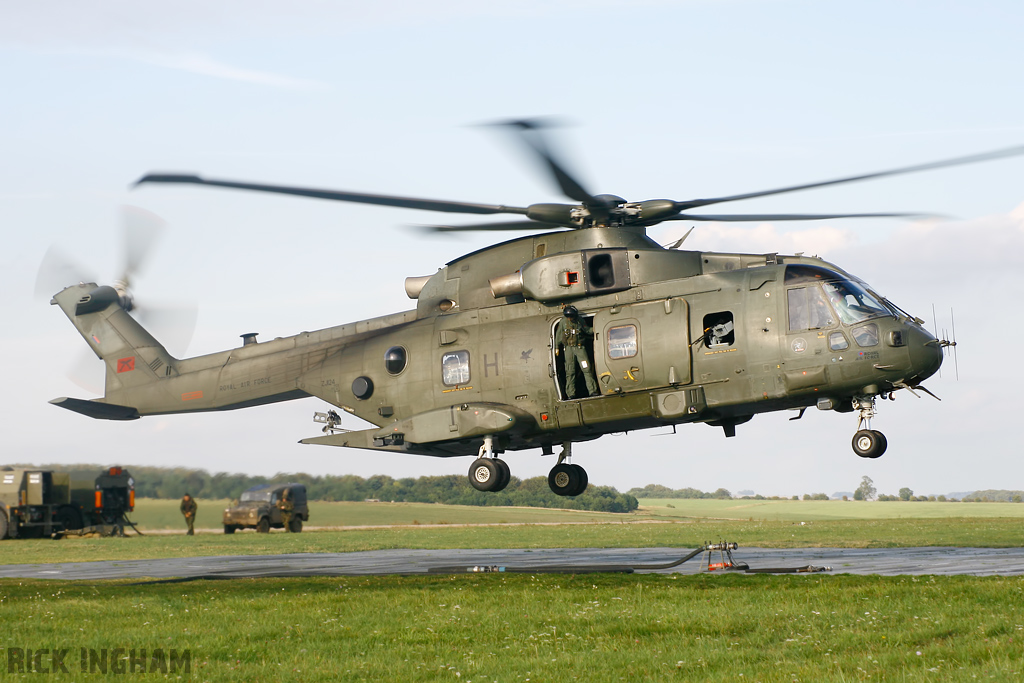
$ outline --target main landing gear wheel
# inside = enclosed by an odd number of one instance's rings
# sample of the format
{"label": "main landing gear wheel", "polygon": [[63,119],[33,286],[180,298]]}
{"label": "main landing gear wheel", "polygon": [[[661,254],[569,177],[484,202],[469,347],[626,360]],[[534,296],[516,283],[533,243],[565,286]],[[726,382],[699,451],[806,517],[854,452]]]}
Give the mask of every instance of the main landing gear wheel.
{"label": "main landing gear wheel", "polygon": [[502,460],[495,458],[478,458],[472,464],[469,470],[469,479],[472,486],[477,490],[491,492],[497,492],[502,490],[508,485],[511,475],[508,465]]}
{"label": "main landing gear wheel", "polygon": [[556,494],[562,496],[576,496],[581,494],[585,491],[588,484],[588,477],[586,472],[581,466],[562,463],[553,467],[548,476],[549,488]]}
{"label": "main landing gear wheel", "polygon": [[501,469],[502,475],[497,485],[493,490],[493,492],[498,492],[504,490],[508,485],[511,478],[511,474],[509,466],[502,459],[494,459],[495,464]]}
{"label": "main landing gear wheel", "polygon": [[852,443],[854,452],[859,456],[865,458],[878,458],[884,453],[887,447],[887,441],[884,435],[880,432],[876,430],[865,430],[858,431],[854,436]]}
{"label": "main landing gear wheel", "polygon": [[580,495],[586,491],[589,483],[589,479],[586,470],[579,465],[572,465],[572,467],[576,469],[579,477],[579,481],[576,492],[571,495]]}

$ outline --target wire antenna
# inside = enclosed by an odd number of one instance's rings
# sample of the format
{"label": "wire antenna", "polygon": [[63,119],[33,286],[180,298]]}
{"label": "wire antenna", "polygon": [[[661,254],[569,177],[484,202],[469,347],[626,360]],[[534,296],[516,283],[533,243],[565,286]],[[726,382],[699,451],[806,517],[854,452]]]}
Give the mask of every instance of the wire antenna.
{"label": "wire antenna", "polygon": [[957,381],[959,380],[958,369],[958,363],[956,346],[957,346],[955,330],[955,319],[953,313],[953,309],[951,306],[950,311],[951,318],[952,340],[950,346],[952,347],[953,351],[955,374]]}

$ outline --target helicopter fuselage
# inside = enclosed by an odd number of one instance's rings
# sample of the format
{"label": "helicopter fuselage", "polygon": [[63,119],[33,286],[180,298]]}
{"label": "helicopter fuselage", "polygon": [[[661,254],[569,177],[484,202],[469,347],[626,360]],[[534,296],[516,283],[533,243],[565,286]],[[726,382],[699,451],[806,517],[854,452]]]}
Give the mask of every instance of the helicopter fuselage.
{"label": "helicopter fuselage", "polygon": [[[456,259],[428,278],[409,278],[406,291],[417,300],[416,310],[259,343],[251,335],[240,348],[188,359],[174,359],[117,304],[114,290],[87,283],[69,288],[53,297],[107,365],[106,396],[92,401],[57,399],[58,405],[98,418],[127,419],[148,415],[235,409],[313,395],[376,426],[303,439],[308,443],[446,456],[540,448],[593,439],[608,433],[695,422],[723,427],[727,436],[757,413],[810,407],[847,413],[895,390],[915,387],[939,369],[941,343],[920,324],[838,267],[813,257],[665,250],[637,230],[594,228],[515,239]],[[570,302],[592,332],[585,343],[598,395],[571,400],[556,325]]]}

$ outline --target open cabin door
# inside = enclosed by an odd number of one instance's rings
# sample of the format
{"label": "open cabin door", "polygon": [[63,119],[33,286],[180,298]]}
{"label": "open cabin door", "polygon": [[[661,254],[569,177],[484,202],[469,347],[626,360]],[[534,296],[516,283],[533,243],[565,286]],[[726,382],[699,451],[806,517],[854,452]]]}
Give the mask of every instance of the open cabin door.
{"label": "open cabin door", "polygon": [[672,298],[661,301],[617,306],[597,312],[593,318],[594,338],[594,361],[598,384],[602,395],[615,394],[674,385],[685,385],[691,382],[690,342],[688,323],[688,306],[683,298]]}

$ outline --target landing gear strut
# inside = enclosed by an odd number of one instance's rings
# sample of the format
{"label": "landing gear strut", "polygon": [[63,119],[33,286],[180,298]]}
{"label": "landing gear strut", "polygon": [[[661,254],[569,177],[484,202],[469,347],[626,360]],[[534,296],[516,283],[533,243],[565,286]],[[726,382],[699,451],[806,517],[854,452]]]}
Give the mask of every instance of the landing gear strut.
{"label": "landing gear strut", "polygon": [[556,494],[562,496],[576,496],[585,492],[588,485],[588,476],[583,467],[566,462],[571,458],[571,442],[564,442],[562,451],[559,455],[558,462],[549,473],[548,480],[550,489]]}
{"label": "landing gear strut", "polygon": [[492,436],[486,436],[479,452],[478,457],[471,465],[469,472],[470,484],[479,491],[497,492],[506,488],[511,478],[510,468],[504,461],[496,457],[493,447],[493,440]]}
{"label": "landing gear strut", "polygon": [[858,430],[853,437],[852,446],[855,453],[859,456],[865,458],[878,458],[886,451],[887,445],[886,437],[879,431],[870,429],[870,420],[876,415],[875,404],[876,397],[872,395],[855,397],[853,401],[854,409],[859,410]]}

